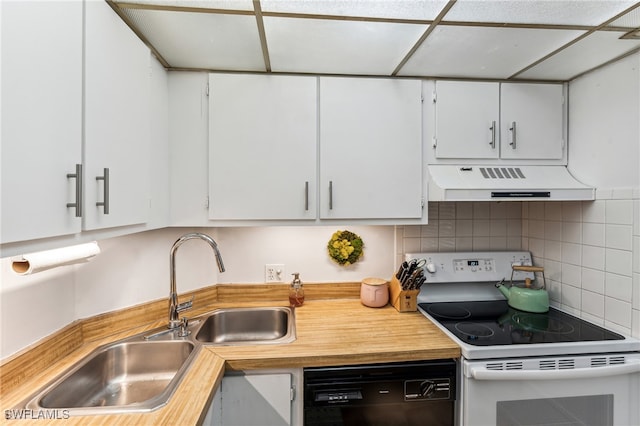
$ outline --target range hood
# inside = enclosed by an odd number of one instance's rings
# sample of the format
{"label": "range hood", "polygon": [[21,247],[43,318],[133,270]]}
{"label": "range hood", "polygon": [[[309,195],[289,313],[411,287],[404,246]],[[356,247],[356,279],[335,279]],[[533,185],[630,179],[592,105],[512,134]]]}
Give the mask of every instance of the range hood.
{"label": "range hood", "polygon": [[561,165],[534,166],[494,165],[429,165],[429,190],[428,197],[429,201],[524,201],[575,200],[595,200],[595,189],[579,182],[570,174],[566,167]]}

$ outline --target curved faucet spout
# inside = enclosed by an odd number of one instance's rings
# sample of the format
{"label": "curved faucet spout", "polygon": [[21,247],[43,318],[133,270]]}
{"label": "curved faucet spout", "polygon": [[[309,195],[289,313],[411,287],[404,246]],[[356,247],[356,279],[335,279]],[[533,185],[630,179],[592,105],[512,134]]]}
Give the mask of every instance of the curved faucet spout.
{"label": "curved faucet spout", "polygon": [[225,270],[221,254],[214,239],[207,235],[202,233],[190,233],[182,236],[174,243],[170,251],[170,284],[169,307],[169,318],[168,329],[174,329],[180,327],[181,323],[179,316],[180,312],[192,308],[192,300],[179,304],[178,300],[176,280],[175,257],[178,248],[185,242],[192,239],[200,239],[208,243],[213,250],[218,268],[220,272],[224,272]]}

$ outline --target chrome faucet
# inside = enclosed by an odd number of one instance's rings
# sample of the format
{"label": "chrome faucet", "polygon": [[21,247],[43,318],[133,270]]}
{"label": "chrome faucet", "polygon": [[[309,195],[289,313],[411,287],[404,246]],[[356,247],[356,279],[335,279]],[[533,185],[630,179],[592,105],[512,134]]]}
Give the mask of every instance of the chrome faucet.
{"label": "chrome faucet", "polygon": [[224,272],[225,270],[222,258],[216,243],[213,238],[205,234],[199,233],[190,233],[182,236],[173,244],[170,253],[170,284],[169,307],[169,319],[168,328],[173,330],[182,326],[186,329],[186,323],[179,319],[180,312],[192,308],[193,296],[191,300],[179,304],[176,287],[175,256],[178,248],[186,241],[192,239],[202,239],[210,245],[214,252],[219,271]]}

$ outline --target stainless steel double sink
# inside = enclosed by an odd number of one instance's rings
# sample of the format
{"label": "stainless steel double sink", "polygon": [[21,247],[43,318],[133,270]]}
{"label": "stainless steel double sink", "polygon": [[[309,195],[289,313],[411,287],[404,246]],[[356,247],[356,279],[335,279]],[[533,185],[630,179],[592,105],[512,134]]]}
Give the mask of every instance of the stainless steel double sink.
{"label": "stainless steel double sink", "polygon": [[194,319],[189,326],[190,336],[178,337],[178,331],[158,329],[143,333],[97,348],[69,369],[27,399],[18,407],[36,410],[50,409],[67,410],[72,415],[113,414],[131,412],[149,412],[164,406],[174,393],[202,345],[247,345],[286,344],[296,340],[294,310],[286,307],[261,307],[257,308],[231,308],[215,310]]}

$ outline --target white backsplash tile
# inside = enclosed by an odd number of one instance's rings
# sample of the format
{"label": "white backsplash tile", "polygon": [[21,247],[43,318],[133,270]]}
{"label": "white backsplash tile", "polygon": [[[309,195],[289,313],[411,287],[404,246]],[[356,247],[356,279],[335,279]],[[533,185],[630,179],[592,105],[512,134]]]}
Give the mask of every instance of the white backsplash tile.
{"label": "white backsplash tile", "polygon": [[576,287],[581,288],[581,267],[579,266],[569,264],[565,263],[562,263],[562,281],[563,285],[566,284]]}
{"label": "white backsplash tile", "polygon": [[605,246],[609,248],[614,248],[624,250],[632,250],[633,246],[632,225],[625,225],[607,224],[605,227]]}
{"label": "white backsplash tile", "polygon": [[630,198],[629,200],[607,200],[606,202],[605,215],[606,223],[611,224],[633,225],[633,202]]}
{"label": "white backsplash tile", "polygon": [[473,221],[469,219],[461,219],[456,221],[456,226],[455,233],[456,237],[473,237]]}
{"label": "white backsplash tile", "polygon": [[628,276],[631,276],[633,267],[632,264],[632,253],[629,251],[620,250],[616,249],[605,249],[605,271]]}
{"label": "white backsplash tile", "polygon": [[473,219],[491,219],[491,203],[481,202],[473,202]]}
{"label": "white backsplash tile", "polygon": [[581,245],[577,244],[569,243],[562,243],[562,262],[576,265],[580,265],[583,263],[581,262],[582,252]]}
{"label": "white backsplash tile", "polygon": [[581,268],[582,284],[582,288],[591,292],[597,293],[604,296],[605,290],[605,272],[601,270],[590,269],[584,267]]}
{"label": "white backsplash tile", "polygon": [[544,230],[544,235],[545,239],[549,240],[558,241],[563,241],[563,223],[559,221],[553,221],[545,221]]}
{"label": "white backsplash tile", "polygon": [[605,225],[602,223],[583,223],[582,231],[583,229],[582,240],[583,244],[589,245],[600,246],[605,247]]}
{"label": "white backsplash tile", "polygon": [[582,244],[582,223],[578,222],[569,222],[565,221],[561,223],[563,227],[562,230],[562,241],[573,243]]}
{"label": "white backsplash tile", "polygon": [[584,223],[605,223],[605,209],[606,205],[604,200],[596,200],[594,201],[584,201],[582,205],[582,219]]}
{"label": "white backsplash tile", "polygon": [[561,221],[563,217],[562,210],[562,203],[554,202],[545,202],[545,211],[544,216],[545,220],[550,221]]}
{"label": "white backsplash tile", "polygon": [[582,245],[582,265],[590,268],[604,271],[605,265],[605,248],[597,246]]}
{"label": "white backsplash tile", "polygon": [[632,303],[633,309],[640,310],[640,273],[634,273],[632,279],[632,284],[633,288],[632,290],[633,294],[632,299]]}
{"label": "white backsplash tile", "polygon": [[626,276],[610,273],[606,273],[605,278],[605,295],[611,297],[626,301],[632,300],[632,277]]}
{"label": "white backsplash tile", "polygon": [[591,292],[583,289],[581,296],[582,304],[581,308],[583,312],[598,318],[603,319],[605,314],[604,303],[604,299],[605,297],[601,294]]}
{"label": "white backsplash tile", "polygon": [[473,219],[473,203],[465,202],[460,202],[456,203],[456,219]]}
{"label": "white backsplash tile", "polygon": [[562,284],[561,292],[562,296],[562,304],[573,308],[580,309],[581,307],[581,297],[582,293],[580,288],[565,284]]}
{"label": "white backsplash tile", "polygon": [[562,243],[558,241],[545,240],[544,251],[545,255],[543,256],[547,259],[557,261],[559,262],[562,261]]}
{"label": "white backsplash tile", "polygon": [[442,215],[438,225],[438,238],[447,237],[455,237],[456,233],[456,221],[453,219],[442,219]]}
{"label": "white backsplash tile", "polygon": [[582,222],[582,201],[561,201],[562,207],[562,220],[565,222],[576,222],[578,223]]}
{"label": "white backsplash tile", "polygon": [[613,323],[631,330],[632,310],[631,303],[623,301],[610,297],[605,297],[605,321]]}

